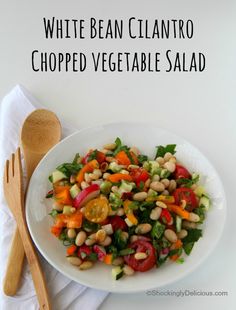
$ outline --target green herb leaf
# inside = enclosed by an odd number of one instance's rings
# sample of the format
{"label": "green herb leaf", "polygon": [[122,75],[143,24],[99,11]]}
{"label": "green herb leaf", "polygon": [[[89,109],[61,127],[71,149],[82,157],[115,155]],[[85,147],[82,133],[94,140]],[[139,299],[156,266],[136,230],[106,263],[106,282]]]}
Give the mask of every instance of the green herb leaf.
{"label": "green herb leaf", "polygon": [[186,254],[189,255],[190,255],[191,252],[194,245],[194,242],[188,242],[190,243],[183,244],[183,248]]}
{"label": "green herb leaf", "polygon": [[146,161],[148,160],[148,156],[144,155],[140,155],[142,154],[138,155],[138,159],[141,164],[142,164]]}
{"label": "green herb leaf", "polygon": [[100,224],[95,223],[85,220],[83,220],[83,229],[88,232],[95,232],[99,230],[101,226]]}
{"label": "green herb leaf", "polygon": [[89,154],[87,161],[88,162],[93,160],[97,158],[97,151],[98,153],[97,149],[93,151]]}
{"label": "green herb leaf", "polygon": [[184,258],[178,258],[176,261],[176,263],[181,264],[185,263],[184,262]]}
{"label": "green herb leaf", "polygon": [[77,152],[73,160],[72,164],[78,164],[78,159],[80,158],[80,154],[78,153]]}
{"label": "green herb leaf", "polygon": [[167,152],[169,152],[174,155],[176,153],[175,148],[176,148],[176,144],[169,144],[164,147],[165,146],[157,146],[157,150],[155,158],[159,157],[163,157]]}
{"label": "green herb leaf", "polygon": [[178,185],[184,185],[186,187],[190,188],[190,187],[198,182],[200,177],[198,176],[200,175],[196,175],[195,177],[191,179],[185,178],[180,178],[177,180],[176,180]]}
{"label": "green herb leaf", "polygon": [[200,220],[198,223],[203,223],[203,222],[205,219],[205,213],[206,211],[204,206],[202,205],[198,206],[200,207],[194,209],[193,212],[197,214],[198,216],[199,214]]}
{"label": "green herb leaf", "polygon": [[81,164],[65,163],[60,165],[56,168],[56,169],[60,171],[68,177],[69,177],[73,174],[77,174],[81,169],[84,166]]}
{"label": "green herb leaf", "polygon": [[165,230],[165,226],[163,225],[158,221],[156,221],[153,226],[151,232],[152,239],[153,238],[160,239],[162,236]]}
{"label": "green herb leaf", "polygon": [[119,229],[115,231],[114,236],[114,245],[118,248],[116,249],[121,250],[125,248],[126,248],[127,244],[127,239],[123,237],[122,232],[122,231],[123,230]]}
{"label": "green herb leaf", "polygon": [[51,174],[48,178],[48,180],[52,183],[53,183],[53,179]]}
{"label": "green herb leaf", "polygon": [[202,238],[202,230],[200,229],[190,229],[189,231],[188,229],[188,234],[185,238],[184,237],[182,241],[183,243],[183,247],[186,254],[189,255],[191,252],[194,245],[194,243],[198,241],[201,236]]}
{"label": "green herb leaf", "polygon": [[90,260],[93,261],[97,261],[98,259],[97,253],[91,253],[86,257]]}

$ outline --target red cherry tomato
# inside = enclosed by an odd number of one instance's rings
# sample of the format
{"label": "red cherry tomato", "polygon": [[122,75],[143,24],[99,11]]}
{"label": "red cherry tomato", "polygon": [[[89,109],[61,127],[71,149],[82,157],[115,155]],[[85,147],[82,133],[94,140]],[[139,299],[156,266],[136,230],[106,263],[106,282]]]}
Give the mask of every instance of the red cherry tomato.
{"label": "red cherry tomato", "polygon": [[175,203],[178,205],[182,204],[181,203],[181,200],[185,200],[187,205],[185,209],[191,212],[194,208],[198,207],[198,202],[195,194],[192,189],[184,187],[182,187],[177,189],[176,189],[173,194],[173,195],[175,199]]}
{"label": "red cherry tomato", "polygon": [[133,249],[137,252],[143,252],[147,254],[148,255],[146,259],[140,260],[136,260],[133,253],[125,256],[124,255],[124,259],[127,265],[128,265],[132,268],[137,271],[144,272],[151,269],[155,265],[156,261],[156,253],[155,249],[152,245],[152,244],[146,241],[138,240],[129,245],[129,248]]}
{"label": "red cherry tomato", "polygon": [[191,175],[188,170],[184,167],[178,164],[176,164],[176,168],[174,172],[174,177],[175,179],[184,178],[190,178],[191,176]]}
{"label": "red cherry tomato", "polygon": [[141,168],[135,168],[130,171],[130,176],[132,177],[134,182],[136,183],[137,187],[140,187],[141,182],[143,183],[149,179],[149,174],[145,169]]}
{"label": "red cherry tomato", "polygon": [[169,223],[173,222],[172,219],[172,217],[170,213],[167,209],[162,209],[161,213],[160,218],[163,222],[163,223],[168,225]]}
{"label": "red cherry tomato", "polygon": [[88,246],[84,244],[83,245],[79,247],[78,254],[79,257],[83,259],[88,256],[92,253],[92,249]]}
{"label": "red cherry tomato", "polygon": [[119,229],[124,230],[128,229],[127,228],[127,225],[125,221],[119,216],[116,215],[116,216],[111,217],[110,222],[111,226],[112,224],[113,231],[115,231]]}

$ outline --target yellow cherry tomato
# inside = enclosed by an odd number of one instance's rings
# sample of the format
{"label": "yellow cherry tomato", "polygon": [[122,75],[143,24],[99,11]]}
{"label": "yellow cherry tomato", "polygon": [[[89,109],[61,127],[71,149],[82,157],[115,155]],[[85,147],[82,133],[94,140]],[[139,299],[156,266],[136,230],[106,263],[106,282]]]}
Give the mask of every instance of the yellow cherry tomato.
{"label": "yellow cherry tomato", "polygon": [[100,198],[96,198],[89,201],[85,206],[85,211],[84,215],[86,219],[92,222],[96,223],[100,223],[104,221],[107,217],[109,212],[109,203],[106,197],[102,196],[98,197]]}

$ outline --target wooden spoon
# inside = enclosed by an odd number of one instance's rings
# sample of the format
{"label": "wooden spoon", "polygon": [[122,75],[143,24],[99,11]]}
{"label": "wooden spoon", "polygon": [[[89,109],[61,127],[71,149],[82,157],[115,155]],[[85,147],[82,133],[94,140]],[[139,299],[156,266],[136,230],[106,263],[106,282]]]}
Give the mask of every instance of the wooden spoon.
{"label": "wooden spoon", "polygon": [[[21,144],[22,144],[27,173],[27,183],[28,183],[33,172],[38,163],[47,152],[56,144],[61,140],[61,127],[60,122],[53,112],[43,109],[38,109],[31,113],[24,122],[21,132]],[[11,246],[10,252],[7,265],[7,268],[3,284],[4,293],[9,296],[15,295],[19,286],[19,284],[23,267],[24,257],[24,249],[18,229],[16,228]]]}

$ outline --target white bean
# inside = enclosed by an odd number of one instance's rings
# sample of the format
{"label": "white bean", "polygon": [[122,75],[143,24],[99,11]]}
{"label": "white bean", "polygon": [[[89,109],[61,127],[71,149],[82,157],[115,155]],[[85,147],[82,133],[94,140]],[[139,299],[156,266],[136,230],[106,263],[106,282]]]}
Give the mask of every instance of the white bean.
{"label": "white bean", "polygon": [[104,231],[105,229],[106,234],[109,235],[113,234],[113,229],[111,224],[107,224],[105,225],[104,225],[101,227]]}
{"label": "white bean", "polygon": [[193,222],[191,222],[184,220],[182,223],[182,227],[188,229],[193,229],[197,228],[197,224]]}
{"label": "white bean", "polygon": [[163,179],[162,178],[161,183],[163,183],[165,187],[166,188],[169,186],[170,182],[168,179]]}
{"label": "white bean", "polygon": [[86,173],[85,172],[84,177],[85,182],[90,183],[92,179],[91,178],[89,173]]}
{"label": "white bean", "polygon": [[166,229],[164,233],[165,238],[169,241],[173,243],[177,241],[177,239],[178,239],[176,234],[173,230],[169,229]]}
{"label": "white bean", "polygon": [[158,220],[161,214],[162,210],[162,208],[158,207],[157,207],[153,209],[152,210],[150,214],[150,218],[153,220]]}
{"label": "white bean", "polygon": [[178,233],[177,234],[178,238],[181,239],[185,238],[188,234],[187,230],[183,229]]}
{"label": "white bean", "polygon": [[82,261],[79,257],[75,257],[72,256],[68,257],[67,258],[68,262],[73,265],[78,266],[80,266],[82,262]]}
{"label": "white bean", "polygon": [[87,236],[86,232],[82,231],[80,231],[77,235],[75,240],[75,244],[78,246],[81,246],[85,241],[87,237]]}
{"label": "white bean", "polygon": [[93,245],[96,241],[96,233],[92,233],[94,234],[89,235],[87,239],[85,240],[85,244],[89,246]]}
{"label": "white bean", "polygon": [[167,196],[169,195],[169,191],[168,190],[164,190],[161,194]]}
{"label": "white bean", "polygon": [[147,258],[147,254],[143,252],[138,252],[134,254],[134,258],[137,260],[147,259],[145,258]]}
{"label": "white bean", "polygon": [[176,186],[176,181],[174,180],[170,180],[169,187],[168,185],[168,190],[170,193],[174,191],[175,190],[177,185]]}
{"label": "white bean", "polygon": [[147,196],[147,192],[138,192],[140,193],[135,193],[133,196],[133,200],[140,201],[142,201],[146,199],[148,195]]}
{"label": "white bean", "polygon": [[199,215],[195,214],[196,213],[191,212],[188,220],[191,222],[192,222],[196,223],[200,221],[200,219]]}
{"label": "white bean", "polygon": [[83,181],[81,183],[81,188],[84,189],[88,187],[89,185],[87,182]]}
{"label": "white bean", "polygon": [[138,236],[136,235],[132,235],[130,238],[130,242],[132,243],[138,240]]}
{"label": "white bean", "polygon": [[123,264],[124,262],[124,261],[123,257],[118,257],[116,258],[112,261],[112,265],[118,266]]}
{"label": "white bean", "polygon": [[151,231],[152,227],[149,223],[143,223],[145,224],[140,224],[136,227],[135,232],[138,234],[145,234]]}
{"label": "white bean", "polygon": [[99,244],[103,246],[107,246],[111,244],[112,240],[110,236],[106,236],[105,240],[103,242],[99,242]]}
{"label": "white bean", "polygon": [[167,162],[164,164],[164,168],[166,168],[169,172],[173,173],[174,172],[176,167],[175,163],[171,162],[167,161],[169,162]]}
{"label": "white bean", "polygon": [[164,202],[160,201],[156,201],[156,205],[161,208],[166,209],[167,207],[167,206]]}
{"label": "white bean", "polygon": [[103,174],[103,179],[105,179],[106,180],[111,174],[107,172]]}
{"label": "white bean", "polygon": [[160,165],[163,165],[164,163],[165,162],[163,157],[157,157],[156,160]]}
{"label": "white bean", "polygon": [[116,144],[114,143],[107,143],[109,144],[105,144],[103,147],[104,149],[109,150],[114,150],[116,148]]}
{"label": "white bean", "polygon": [[173,156],[174,155],[169,152],[167,152],[166,154],[165,152],[164,159],[165,163],[166,162],[170,160]]}
{"label": "white bean", "polygon": [[123,270],[124,274],[128,276],[130,276],[134,274],[134,269],[133,269],[129,266],[128,265],[124,265]]}
{"label": "white bean", "polygon": [[165,190],[165,188],[164,184],[160,183],[162,182],[155,181],[150,184],[150,188],[158,192],[161,192]]}
{"label": "white bean", "polygon": [[76,233],[75,229],[68,229],[67,234],[68,238],[72,238],[71,239],[76,237]]}
{"label": "white bean", "polygon": [[90,269],[93,265],[94,264],[90,261],[84,261],[79,267],[80,270],[85,270]]}
{"label": "white bean", "polygon": [[159,181],[160,180],[160,176],[156,174],[152,177],[152,182]]}

